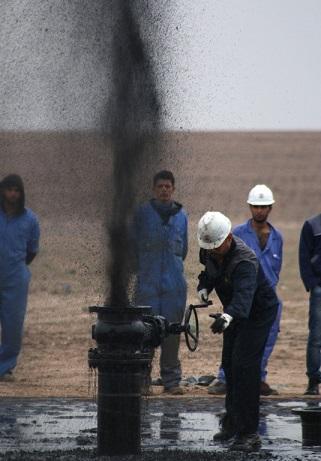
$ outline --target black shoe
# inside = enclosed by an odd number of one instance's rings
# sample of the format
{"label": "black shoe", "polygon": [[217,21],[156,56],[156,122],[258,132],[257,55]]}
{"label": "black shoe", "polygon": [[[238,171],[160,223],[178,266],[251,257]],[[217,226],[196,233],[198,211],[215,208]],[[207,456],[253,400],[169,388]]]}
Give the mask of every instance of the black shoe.
{"label": "black shoe", "polygon": [[164,387],[163,393],[165,393],[171,395],[184,395],[185,393],[185,391],[181,386],[177,385],[169,388]]}
{"label": "black shoe", "polygon": [[261,381],[260,386],[260,395],[264,396],[277,395],[278,395],[278,391],[275,389],[271,388],[267,382],[263,381]]}
{"label": "black shoe", "polygon": [[215,379],[212,384],[208,386],[208,394],[221,395],[227,394],[226,393],[226,383],[218,379]]}
{"label": "black shoe", "polygon": [[228,441],[232,438],[234,437],[235,433],[227,430],[221,429],[218,433],[214,434],[213,438],[214,442],[224,442]]}
{"label": "black shoe", "polygon": [[315,378],[309,378],[308,386],[304,394],[305,395],[319,395],[319,379]]}
{"label": "black shoe", "polygon": [[14,376],[13,375],[12,370],[10,370],[5,373],[5,374],[0,376],[0,382],[11,382],[15,380]]}
{"label": "black shoe", "polygon": [[234,425],[230,417],[225,413],[221,415],[219,423],[220,427],[220,431],[218,433],[214,434],[213,439],[216,442],[225,442],[229,440],[235,436],[236,432]]}
{"label": "black shoe", "polygon": [[261,447],[261,440],[258,434],[254,433],[256,434],[251,434],[237,435],[234,440],[234,441],[230,447],[230,450],[237,451],[243,451],[247,452],[256,451],[260,449]]}

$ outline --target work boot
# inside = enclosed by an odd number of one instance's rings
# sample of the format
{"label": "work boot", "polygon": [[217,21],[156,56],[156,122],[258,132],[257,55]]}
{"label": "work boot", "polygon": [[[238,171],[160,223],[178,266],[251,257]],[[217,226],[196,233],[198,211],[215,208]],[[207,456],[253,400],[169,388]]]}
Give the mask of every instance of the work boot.
{"label": "work boot", "polygon": [[144,396],[150,396],[154,395],[153,393],[153,389],[151,385],[142,385],[141,390],[141,395]]}
{"label": "work boot", "polygon": [[234,440],[234,441],[230,447],[230,450],[237,451],[243,451],[247,452],[256,451],[260,449],[261,447],[261,440],[258,434],[254,433],[255,434],[249,434],[237,435]]}
{"label": "work boot", "polygon": [[275,395],[279,395],[278,391],[275,389],[271,388],[267,382],[263,381],[261,381],[260,386],[260,395],[264,396]]}
{"label": "work boot", "polygon": [[185,394],[185,390],[182,387],[178,386],[172,386],[174,387],[167,388],[165,387],[163,392],[168,394],[171,395],[183,395]]}
{"label": "work boot", "polygon": [[305,395],[319,395],[319,379],[315,378],[309,378],[308,386],[304,394]]}
{"label": "work boot", "polygon": [[224,395],[226,392],[226,383],[218,379],[215,379],[213,383],[209,386],[208,387],[208,394],[219,395]]}
{"label": "work boot", "polygon": [[214,433],[213,440],[215,442],[225,442],[229,440],[234,437],[235,433],[235,432],[227,430],[222,428],[220,431],[215,434]]}
{"label": "work boot", "polygon": [[11,370],[8,371],[4,374],[0,376],[0,382],[13,382],[15,379],[13,374]]}
{"label": "work boot", "polygon": [[233,438],[236,433],[235,429],[230,417],[225,413],[225,414],[220,417],[220,421],[219,422],[220,426],[220,430],[218,433],[214,434],[213,438],[214,442],[225,442]]}

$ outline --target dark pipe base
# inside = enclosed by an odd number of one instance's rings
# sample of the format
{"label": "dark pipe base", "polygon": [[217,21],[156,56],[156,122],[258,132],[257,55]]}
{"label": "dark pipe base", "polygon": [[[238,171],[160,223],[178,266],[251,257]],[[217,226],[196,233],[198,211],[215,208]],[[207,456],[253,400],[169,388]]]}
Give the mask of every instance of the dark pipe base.
{"label": "dark pipe base", "polygon": [[321,407],[313,407],[315,408],[310,408],[294,409],[291,411],[295,414],[300,415],[301,419],[302,427],[302,445],[307,446],[321,446]]}
{"label": "dark pipe base", "polygon": [[99,371],[98,378],[98,412],[97,417],[98,421],[97,442],[98,455],[119,455],[140,454],[141,436],[140,424],[141,412],[141,396],[140,391],[141,377],[140,373],[130,373],[109,372]]}
{"label": "dark pipe base", "polygon": [[144,322],[144,315],[150,314],[150,308],[144,307],[119,308],[104,306],[93,306],[89,310],[98,314],[98,319],[92,331],[93,337],[97,343],[97,348],[88,350],[89,367],[98,369],[97,422],[97,447],[98,455],[118,456],[139,454],[141,450],[141,388],[144,378],[148,373],[153,354],[153,348],[145,345],[144,340],[150,329]]}

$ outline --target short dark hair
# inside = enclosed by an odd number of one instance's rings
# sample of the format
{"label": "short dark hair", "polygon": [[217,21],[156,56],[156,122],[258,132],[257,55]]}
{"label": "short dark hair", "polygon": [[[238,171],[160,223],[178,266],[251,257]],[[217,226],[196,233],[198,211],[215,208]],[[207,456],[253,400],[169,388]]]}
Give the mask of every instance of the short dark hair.
{"label": "short dark hair", "polygon": [[175,183],[175,179],[174,176],[172,172],[167,170],[162,170],[154,175],[153,182],[153,186],[155,186],[158,181],[161,180],[167,180],[171,181],[171,182],[174,187]]}

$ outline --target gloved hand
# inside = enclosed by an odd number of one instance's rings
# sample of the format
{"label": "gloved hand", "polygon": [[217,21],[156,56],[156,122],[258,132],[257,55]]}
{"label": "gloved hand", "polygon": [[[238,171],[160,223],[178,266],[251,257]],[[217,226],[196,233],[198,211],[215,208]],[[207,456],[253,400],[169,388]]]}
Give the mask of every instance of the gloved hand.
{"label": "gloved hand", "polygon": [[222,313],[224,314],[213,314],[209,316],[216,318],[215,319],[215,320],[211,326],[210,328],[215,335],[216,333],[221,334],[230,324],[233,319],[233,317],[226,313]]}
{"label": "gloved hand", "polygon": [[198,294],[200,301],[205,303],[208,302],[208,290],[205,288],[198,291]]}

